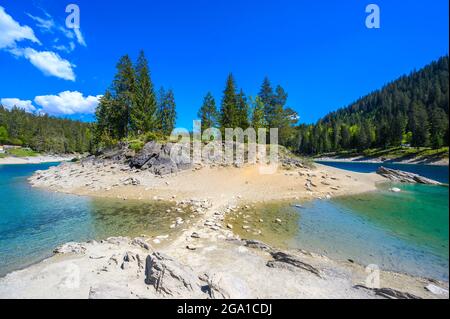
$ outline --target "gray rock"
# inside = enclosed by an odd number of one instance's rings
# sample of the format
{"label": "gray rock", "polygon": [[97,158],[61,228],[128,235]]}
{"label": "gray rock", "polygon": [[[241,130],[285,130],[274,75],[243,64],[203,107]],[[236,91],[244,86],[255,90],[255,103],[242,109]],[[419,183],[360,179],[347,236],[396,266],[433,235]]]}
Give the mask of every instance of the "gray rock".
{"label": "gray rock", "polygon": [[140,237],[134,238],[131,245],[138,246],[147,250],[149,250],[151,249],[150,245],[146,242],[145,238]]}
{"label": "gray rock", "polygon": [[213,299],[245,299],[252,298],[250,289],[244,281],[239,278],[234,276],[229,273],[221,273],[215,273],[211,276],[207,276],[208,287],[210,296]]}
{"label": "gray rock", "polygon": [[271,252],[271,256],[275,259],[267,262],[267,266],[273,268],[281,268],[291,270],[301,269],[309,272],[321,278],[321,272],[316,268],[310,265],[303,262],[296,257],[282,252]]}
{"label": "gray rock", "polygon": [[86,251],[86,247],[83,244],[74,242],[69,242],[57,247],[54,251],[55,254],[67,254],[71,253],[76,254],[82,254]]}
{"label": "gray rock", "polygon": [[415,183],[431,185],[442,185],[441,183],[421,176],[417,174],[392,169],[384,167],[380,167],[377,171],[377,175],[378,174],[390,180],[395,182],[406,183]]}
{"label": "gray rock", "polygon": [[266,251],[272,251],[272,248],[266,244],[260,241],[256,240],[243,240],[245,244],[246,247],[263,250]]}
{"label": "gray rock", "polygon": [[445,296],[449,297],[449,293],[448,289],[445,289],[440,287],[433,284],[430,284],[426,286],[425,289],[436,295]]}
{"label": "gray rock", "polygon": [[151,285],[155,288],[156,292],[165,296],[177,298],[191,298],[200,294],[202,294],[200,281],[194,273],[193,269],[187,266],[181,264],[169,257],[159,252],[156,252],[151,255],[148,255],[146,259],[146,266],[145,270],[146,278],[145,280],[146,284]]}
{"label": "gray rock", "polygon": [[358,285],[353,288],[360,289],[364,289],[372,291],[377,295],[387,299],[423,299],[419,297],[409,293],[403,292],[390,288],[369,288],[365,286],[359,285]]}

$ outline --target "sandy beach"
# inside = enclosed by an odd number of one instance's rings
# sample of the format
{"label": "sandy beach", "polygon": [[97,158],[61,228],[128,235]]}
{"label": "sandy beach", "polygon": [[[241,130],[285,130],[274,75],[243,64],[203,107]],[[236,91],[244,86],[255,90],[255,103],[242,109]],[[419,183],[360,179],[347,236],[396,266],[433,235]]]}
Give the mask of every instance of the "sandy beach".
{"label": "sandy beach", "polygon": [[247,165],[241,168],[200,166],[174,174],[162,177],[111,162],[86,162],[82,163],[64,163],[45,171],[39,171],[29,180],[33,186],[80,195],[141,200],[168,200],[174,202],[178,210],[190,209],[195,223],[186,223],[180,217],[173,226],[181,228],[181,234],[175,238],[165,236],[130,238],[110,238],[101,242],[69,243],[59,248],[53,257],[20,271],[13,272],[0,280],[0,297],[7,298],[416,298],[448,298],[448,283],[384,271],[380,271],[380,287],[374,289],[366,285],[367,273],[365,267],[352,261],[338,262],[323,256],[301,250],[283,251],[260,242],[247,240],[236,235],[230,226],[223,223],[227,213],[248,209],[255,203],[278,200],[293,200],[328,199],[332,197],[376,190],[376,184],[385,181],[380,175],[354,173],[320,165],[310,168],[280,169],[274,174],[261,176],[257,166]]}

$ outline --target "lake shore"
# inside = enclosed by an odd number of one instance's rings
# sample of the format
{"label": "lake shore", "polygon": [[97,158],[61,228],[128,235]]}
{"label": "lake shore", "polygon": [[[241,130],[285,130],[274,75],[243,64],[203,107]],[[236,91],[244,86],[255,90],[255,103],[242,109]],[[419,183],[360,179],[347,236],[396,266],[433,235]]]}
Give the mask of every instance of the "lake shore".
{"label": "lake shore", "polygon": [[449,159],[447,158],[441,159],[434,161],[420,160],[416,159],[402,160],[399,161],[395,160],[384,160],[379,158],[377,159],[369,159],[365,157],[361,156],[346,158],[334,157],[324,157],[314,158],[314,161],[319,162],[333,162],[356,163],[363,163],[386,164],[399,164],[420,165],[443,166],[449,166]]}
{"label": "lake shore", "polygon": [[[378,183],[386,180],[375,174],[359,174],[317,164],[315,168],[298,167],[290,170],[279,169],[272,175],[261,175],[257,166],[231,167],[198,167],[162,177],[111,162],[87,163],[65,163],[45,171],[39,171],[29,179],[33,186],[72,194],[136,200],[170,200],[182,209],[190,205],[195,222],[191,224],[179,219],[173,224],[182,230],[181,235],[170,239],[163,234],[154,237],[126,238],[111,238],[102,242],[74,243],[64,245],[54,257],[0,279],[0,297],[18,298],[248,298],[405,298],[417,296],[423,298],[448,298],[448,283],[384,271],[380,272],[381,289],[363,288],[367,274],[364,267],[353,262],[338,262],[324,256],[298,250],[282,251],[258,242],[248,241],[237,236],[229,225],[223,224],[226,214],[239,210],[244,211],[256,203],[278,200],[304,201],[374,191]],[[201,286],[209,286],[209,292],[203,292]],[[283,220],[274,220],[267,223],[283,223]],[[164,285],[160,286],[154,283],[162,281]]]}
{"label": "lake shore", "polygon": [[0,165],[11,165],[32,164],[36,164],[47,163],[58,162],[69,161],[76,157],[77,156],[71,155],[37,155],[39,156],[23,157],[18,157],[10,156],[2,158],[0,158]]}

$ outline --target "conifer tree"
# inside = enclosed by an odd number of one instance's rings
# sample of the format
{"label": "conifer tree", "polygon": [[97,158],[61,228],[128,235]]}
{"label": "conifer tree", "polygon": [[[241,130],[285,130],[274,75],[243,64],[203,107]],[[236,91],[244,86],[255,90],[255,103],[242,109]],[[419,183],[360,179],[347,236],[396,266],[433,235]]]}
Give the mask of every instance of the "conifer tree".
{"label": "conifer tree", "polygon": [[220,122],[222,130],[226,128],[235,128],[237,125],[237,119],[238,115],[236,101],[237,101],[236,94],[236,86],[234,78],[232,74],[229,74],[226,82],[226,86],[223,97],[221,105],[221,109]]}
{"label": "conifer tree", "polygon": [[159,92],[158,110],[157,116],[159,127],[160,132],[166,136],[169,136],[172,132],[175,126],[176,118],[176,107],[174,95],[173,91],[170,89],[166,92],[162,86]]}
{"label": "conifer tree", "polygon": [[218,123],[218,115],[216,107],[215,99],[214,98],[210,92],[208,92],[204,99],[203,103],[201,107],[198,112],[198,116],[201,120],[202,128],[201,126],[202,131],[203,131],[209,128],[216,127],[217,127]]}
{"label": "conifer tree", "polygon": [[412,146],[418,147],[423,146],[428,146],[429,140],[429,127],[428,116],[423,106],[422,106],[417,102],[413,102],[411,109],[410,116],[410,126],[412,134]]}
{"label": "conifer tree", "polygon": [[143,51],[141,51],[137,61],[135,69],[136,77],[136,82],[133,107],[130,116],[130,125],[133,131],[138,134],[153,131],[156,127],[156,114],[157,104],[153,84],[151,80],[148,63]]}
{"label": "conifer tree", "polygon": [[259,92],[258,96],[263,104],[264,105],[265,119],[266,122],[269,127],[272,127],[273,121],[274,107],[275,109],[274,102],[274,95],[272,86],[268,77],[265,77],[261,86],[260,92]]}
{"label": "conifer tree", "polygon": [[445,137],[448,130],[449,123],[448,121],[448,117],[444,110],[436,107],[431,110],[430,126],[431,146],[434,148],[440,148],[445,145]]}
{"label": "conifer tree", "polygon": [[135,84],[135,73],[132,62],[128,55],[124,55],[119,61],[117,65],[117,73],[113,82],[113,89],[115,96],[115,98],[118,103],[119,110],[113,110],[119,114],[117,118],[119,121],[118,125],[119,129],[119,138],[127,137],[129,132],[130,114],[134,104]]}
{"label": "conifer tree", "polygon": [[249,126],[249,117],[248,119],[249,113],[249,107],[247,101],[247,99],[243,90],[241,89],[239,94],[237,95],[237,99],[236,103],[237,111],[236,127],[243,128],[241,129],[246,130]]}
{"label": "conifer tree", "polygon": [[251,124],[252,126],[255,130],[257,133],[259,128],[266,128],[267,126],[265,119],[264,104],[259,96],[258,95],[252,103],[253,104],[252,109],[252,119]]}

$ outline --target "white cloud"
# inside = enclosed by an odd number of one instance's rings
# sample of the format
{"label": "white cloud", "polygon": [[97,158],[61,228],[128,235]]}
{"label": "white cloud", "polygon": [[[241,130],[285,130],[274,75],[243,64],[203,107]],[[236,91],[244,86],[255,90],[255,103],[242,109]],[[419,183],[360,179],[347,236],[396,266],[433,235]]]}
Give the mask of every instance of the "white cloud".
{"label": "white cloud", "polygon": [[47,19],[31,15],[32,14],[27,13],[27,14],[30,18],[36,22],[36,26],[38,27],[43,31],[49,32],[53,32],[53,28],[55,27],[55,23],[51,16],[47,15]]}
{"label": "white cloud", "polygon": [[73,69],[75,66],[67,60],[60,57],[57,53],[50,51],[37,51],[31,48],[25,48],[19,52],[23,56],[31,62],[31,63],[45,74],[51,76],[53,76],[67,80],[75,81],[75,75]]}
{"label": "white cloud", "polygon": [[53,95],[37,96],[33,101],[42,108],[41,111],[48,114],[53,115],[72,115],[77,113],[82,114],[93,114],[99,102],[101,95],[95,96],[90,96],[84,97],[83,94],[77,91],[64,91],[57,95]]}
{"label": "white cloud", "polygon": [[15,98],[3,98],[0,100],[0,104],[4,106],[8,109],[12,109],[13,107],[17,107],[23,109],[27,112],[28,112],[32,113],[36,111],[36,107],[32,104],[32,101],[28,100],[22,100]]}
{"label": "white cloud", "polygon": [[15,47],[17,42],[24,40],[29,40],[40,45],[40,41],[36,38],[33,29],[27,26],[22,26],[17,22],[9,15],[7,14],[2,6],[0,6],[0,49],[11,48]]}
{"label": "white cloud", "polygon": [[86,47],[87,46],[83,36],[80,29],[76,28],[75,30],[74,28],[74,33],[75,33],[77,40],[79,44]]}

